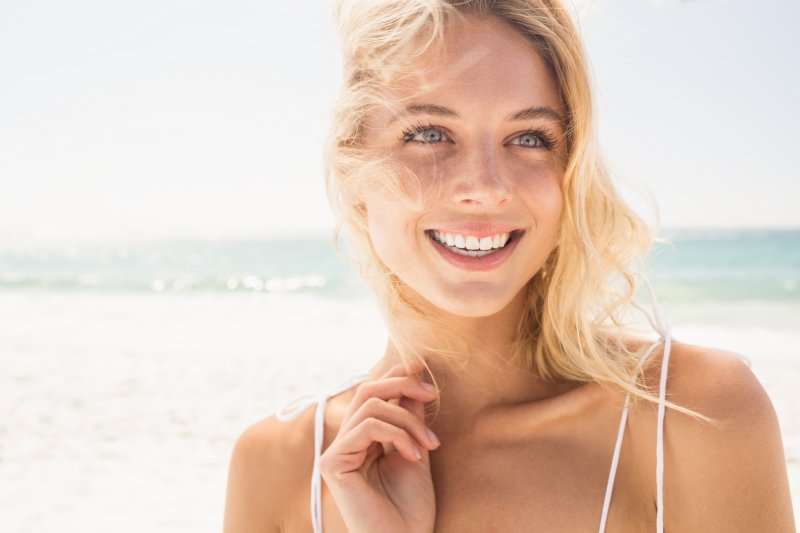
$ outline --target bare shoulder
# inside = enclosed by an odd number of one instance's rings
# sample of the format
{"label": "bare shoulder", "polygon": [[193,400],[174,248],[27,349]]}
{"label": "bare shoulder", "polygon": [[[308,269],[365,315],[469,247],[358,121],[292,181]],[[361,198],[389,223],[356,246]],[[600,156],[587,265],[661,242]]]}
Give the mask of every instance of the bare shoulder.
{"label": "bare shoulder", "polygon": [[746,362],[730,352],[675,342],[670,355],[668,379],[668,400],[708,417],[712,421],[705,421],[670,410],[665,425],[665,517],[667,530],[686,531],[795,531],[789,493],[785,458],[777,416],[767,393]]}
{"label": "bare shoulder", "polygon": [[297,505],[297,496],[307,490],[307,486],[313,464],[313,409],[309,409],[295,420],[280,421],[273,415],[252,425],[243,432],[236,442],[230,461],[226,502],[224,528],[225,533],[274,532],[283,530],[287,514]]}
{"label": "bare shoulder", "polygon": [[722,350],[677,342],[672,344],[668,377],[669,381],[668,390],[670,399],[680,405],[697,411],[701,414],[716,419],[723,423],[745,423],[749,420],[756,422],[763,422],[775,416],[770,399],[748,364],[734,353]]}

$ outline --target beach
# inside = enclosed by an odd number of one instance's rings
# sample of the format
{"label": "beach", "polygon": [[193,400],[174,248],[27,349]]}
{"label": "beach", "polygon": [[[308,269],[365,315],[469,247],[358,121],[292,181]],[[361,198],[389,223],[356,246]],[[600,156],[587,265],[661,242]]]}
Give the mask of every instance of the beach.
{"label": "beach", "polygon": [[[103,531],[126,532],[209,532],[221,529],[228,461],[234,442],[242,430],[299,396],[319,393],[369,369],[382,355],[387,333],[371,299],[325,244],[294,243],[268,244],[252,253],[253,244],[239,244],[238,252],[220,252],[220,245],[187,245],[178,258],[165,259],[165,251],[180,249],[173,244],[136,248],[117,255],[76,249],[38,257],[29,252],[0,253],[0,476],[0,527],[2,533]],[[729,297],[692,290],[709,272],[693,270],[693,277],[665,262],[652,276],[676,340],[726,349],[746,355],[772,400],[780,420],[796,514],[800,504],[800,396],[796,393],[800,372],[800,294],[793,286],[800,278],[793,255],[785,261],[775,260],[782,272],[750,270],[756,293],[769,295],[755,300],[739,285]],[[761,284],[774,278],[775,290]],[[680,265],[692,263],[685,254]]]}
{"label": "beach", "polygon": [[[296,396],[321,390],[339,377],[361,372],[381,353],[382,332],[379,320],[357,306],[294,297],[287,301],[264,294],[201,295],[3,294],[0,298],[0,320],[8,326],[0,334],[0,360],[4,366],[0,394],[0,524],[0,532],[131,531],[167,532],[218,531],[221,526],[227,465],[234,440],[242,430]],[[373,325],[351,340],[340,323],[351,320],[356,324]]]}

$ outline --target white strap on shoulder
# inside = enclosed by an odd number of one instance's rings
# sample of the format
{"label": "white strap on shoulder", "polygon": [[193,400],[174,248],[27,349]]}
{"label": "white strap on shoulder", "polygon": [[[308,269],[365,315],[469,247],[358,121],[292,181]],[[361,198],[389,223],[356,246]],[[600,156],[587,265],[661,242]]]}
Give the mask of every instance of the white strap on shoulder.
{"label": "white strap on shoulder", "polygon": [[[599,531],[601,533],[605,531],[616,474],[618,466],[622,443],[628,415],[630,400],[630,393],[627,393],[625,398],[624,405],[620,421],[607,484],[603,506]],[[640,358],[638,365],[640,367],[647,361],[661,343],[660,338],[650,346],[643,354]]]}
{"label": "white strap on shoulder", "polygon": [[603,505],[599,532],[604,533],[606,526],[612,493],[615,480],[623,437],[628,415],[628,408],[630,400],[630,393],[628,393],[625,399],[624,406],[620,422],[608,480]]}
{"label": "white strap on shoulder", "polygon": [[[663,533],[663,482],[664,460],[663,442],[666,388],[668,364],[671,346],[671,335],[669,325],[664,322],[659,311],[656,297],[652,286],[645,276],[637,273],[646,287],[651,305],[651,314],[636,301],[632,301],[632,305],[643,313],[654,330],[659,334],[659,338],[642,354],[638,363],[640,369],[651,356],[657,347],[664,343],[664,355],[662,361],[659,389],[659,400],[657,422],[657,434],[656,451],[657,533]],[[627,419],[630,401],[630,392],[625,398],[610,469],[603,506],[599,531],[603,533],[605,531],[613,488]]]}
{"label": "white strap on shoulder", "polygon": [[295,399],[290,402],[277,411],[275,415],[277,420],[282,421],[289,421],[296,418],[312,405],[319,402],[321,398],[328,398],[350,388],[355,384],[365,380],[369,377],[366,373],[349,378],[330,390],[319,395],[306,395]]}
{"label": "white strap on shoulder", "polygon": [[663,321],[660,315],[654,290],[651,284],[645,277],[640,275],[649,293],[653,315],[647,317],[653,326],[659,333],[664,343],[664,349],[661,367],[659,389],[659,397],[657,417],[656,468],[656,509],[657,513],[656,520],[657,533],[663,533],[664,527],[664,492],[663,487],[664,465],[664,421],[666,409],[666,388],[668,372],[668,367],[672,340],[670,326]]}
{"label": "white strap on shoulder", "polygon": [[336,395],[367,379],[368,375],[364,374],[349,378],[332,389],[318,396],[304,396],[291,402],[276,413],[276,418],[281,421],[288,421],[296,418],[310,406],[316,403],[314,431],[314,457],[311,481],[311,489],[310,508],[314,533],[322,533],[321,476],[319,469],[319,463],[324,437],[324,416],[325,408],[328,398]]}
{"label": "white strap on shoulder", "polygon": [[665,414],[666,388],[669,358],[671,349],[671,334],[667,326],[664,350],[664,354],[662,360],[659,391],[658,418],[656,452],[656,472],[657,494],[657,515],[656,519],[657,527],[657,533],[663,533],[664,527],[663,474],[664,476],[664,420]]}
{"label": "white strap on shoulder", "polygon": [[315,419],[314,446],[314,456],[311,483],[311,490],[310,509],[312,520],[312,524],[314,533],[322,533],[322,522],[321,477],[319,465],[324,434],[324,413],[327,400],[327,396],[322,396],[319,401],[316,408]]}

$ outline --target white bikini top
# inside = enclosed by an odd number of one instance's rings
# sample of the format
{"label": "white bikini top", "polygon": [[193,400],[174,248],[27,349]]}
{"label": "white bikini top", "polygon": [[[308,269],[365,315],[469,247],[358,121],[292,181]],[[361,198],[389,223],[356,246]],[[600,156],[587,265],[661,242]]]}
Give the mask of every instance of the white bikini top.
{"label": "white bikini top", "polygon": [[[656,472],[657,508],[656,525],[657,533],[663,533],[663,483],[664,457],[663,442],[666,386],[671,343],[670,328],[661,319],[652,287],[646,279],[642,278],[648,290],[652,306],[652,316],[636,302],[632,304],[644,314],[659,337],[642,355],[639,363],[640,367],[644,364],[660,345],[664,342],[664,353],[661,366],[657,420],[656,455]],[[314,533],[322,533],[321,480],[319,461],[322,450],[324,425],[324,410],[328,398],[336,395],[367,379],[368,375],[364,374],[350,378],[333,389],[318,396],[305,396],[294,400],[276,413],[276,418],[281,421],[289,421],[299,416],[309,407],[316,403],[314,445],[314,460],[311,481],[311,499],[310,503],[313,529]],[[599,533],[604,533],[606,525],[625,427],[627,422],[630,397],[629,392],[625,399],[610,468],[599,528]]]}

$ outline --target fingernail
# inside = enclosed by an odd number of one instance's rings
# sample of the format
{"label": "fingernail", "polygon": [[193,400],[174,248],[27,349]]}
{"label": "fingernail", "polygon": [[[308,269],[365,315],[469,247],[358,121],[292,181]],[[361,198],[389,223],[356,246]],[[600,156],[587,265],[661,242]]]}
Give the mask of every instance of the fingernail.
{"label": "fingernail", "polygon": [[423,382],[421,382],[421,387],[428,392],[435,392],[435,387],[431,384]]}
{"label": "fingernail", "polygon": [[433,434],[432,430],[428,429],[427,434],[430,439],[436,446],[440,446],[442,444],[441,443],[434,433]]}

